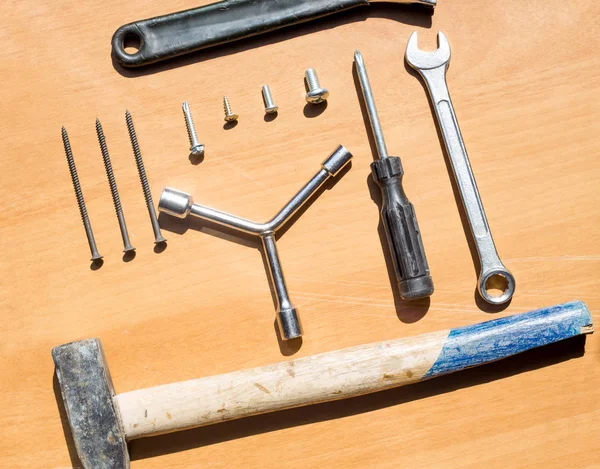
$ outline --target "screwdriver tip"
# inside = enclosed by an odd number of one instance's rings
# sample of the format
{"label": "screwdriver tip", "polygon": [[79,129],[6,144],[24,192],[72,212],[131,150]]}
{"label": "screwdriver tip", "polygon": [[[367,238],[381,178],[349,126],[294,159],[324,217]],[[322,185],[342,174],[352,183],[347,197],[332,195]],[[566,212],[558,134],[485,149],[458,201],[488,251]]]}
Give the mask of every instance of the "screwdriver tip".
{"label": "screwdriver tip", "polygon": [[354,59],[357,64],[361,64],[362,66],[363,58],[361,53],[357,48],[354,53]]}

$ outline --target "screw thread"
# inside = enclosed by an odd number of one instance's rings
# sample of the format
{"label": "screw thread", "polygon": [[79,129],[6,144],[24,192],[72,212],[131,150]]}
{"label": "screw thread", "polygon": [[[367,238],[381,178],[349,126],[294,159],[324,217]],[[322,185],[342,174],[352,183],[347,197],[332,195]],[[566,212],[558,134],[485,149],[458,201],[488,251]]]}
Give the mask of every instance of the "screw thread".
{"label": "screw thread", "polygon": [[233,114],[230,103],[227,97],[225,96],[223,97],[223,101],[224,111],[226,116],[229,116]]}
{"label": "screw thread", "polygon": [[76,197],[82,221],[84,224],[89,223],[89,219],[82,192],[73,156],[68,135],[65,127],[62,127],[62,138],[72,182]]}
{"label": "screw thread", "polygon": [[313,91],[321,87],[315,70],[311,68],[307,69],[305,73],[305,77],[308,88],[309,91]]}
{"label": "screw thread", "polygon": [[199,145],[199,142],[195,127],[193,120],[188,102],[184,102],[182,105],[183,112],[190,143],[192,147]]}
{"label": "screw thread", "polygon": [[107,176],[117,216],[122,212],[122,208],[111,163],[102,127],[99,119],[96,119],[96,128]]}
{"label": "screw thread", "polygon": [[140,149],[132,118],[128,110],[126,112],[126,121],[129,134],[138,172],[144,195],[147,206],[153,206],[152,197]]}

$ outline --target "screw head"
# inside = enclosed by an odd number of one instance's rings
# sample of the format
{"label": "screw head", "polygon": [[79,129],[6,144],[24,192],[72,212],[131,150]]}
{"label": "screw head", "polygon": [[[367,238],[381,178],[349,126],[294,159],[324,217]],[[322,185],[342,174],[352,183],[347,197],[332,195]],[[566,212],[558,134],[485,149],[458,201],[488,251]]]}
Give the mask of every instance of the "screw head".
{"label": "screw head", "polygon": [[277,113],[278,111],[278,106],[274,106],[270,107],[266,107],[265,110],[266,113],[269,114]]}
{"label": "screw head", "polygon": [[309,91],[306,95],[306,99],[307,103],[318,104],[326,101],[329,97],[329,93],[327,89],[323,88],[319,88]]}
{"label": "screw head", "polygon": [[155,238],[154,244],[158,244],[163,243],[167,241],[168,240],[161,235],[160,235]]}
{"label": "screw head", "polygon": [[204,145],[200,144],[193,146],[190,149],[191,154],[194,156],[199,157],[204,156],[205,151],[204,149]]}
{"label": "screw head", "polygon": [[226,122],[230,122],[237,121],[239,116],[236,114],[229,114],[231,115],[226,115],[224,119]]}

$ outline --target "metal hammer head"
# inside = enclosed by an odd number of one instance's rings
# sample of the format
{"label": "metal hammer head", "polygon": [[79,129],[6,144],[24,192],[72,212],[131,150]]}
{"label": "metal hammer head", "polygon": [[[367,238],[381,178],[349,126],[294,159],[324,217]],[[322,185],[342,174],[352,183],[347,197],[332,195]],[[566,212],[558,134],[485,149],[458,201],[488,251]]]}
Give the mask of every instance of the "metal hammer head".
{"label": "metal hammer head", "polygon": [[406,50],[406,60],[411,67],[418,71],[423,70],[433,69],[449,63],[451,57],[451,53],[449,43],[445,35],[440,31],[438,34],[438,49],[431,52],[423,51],[418,47],[417,32],[413,32],[409,39]]}
{"label": "metal hammer head", "polygon": [[194,202],[192,196],[186,193],[167,187],[163,190],[158,206],[158,210],[160,211],[179,218],[185,218],[189,213]]}
{"label": "metal hammer head", "polygon": [[113,402],[114,390],[101,345],[98,339],[88,339],[55,347],[52,354],[61,391],[75,446],[84,469],[129,469],[130,461],[124,432]]}

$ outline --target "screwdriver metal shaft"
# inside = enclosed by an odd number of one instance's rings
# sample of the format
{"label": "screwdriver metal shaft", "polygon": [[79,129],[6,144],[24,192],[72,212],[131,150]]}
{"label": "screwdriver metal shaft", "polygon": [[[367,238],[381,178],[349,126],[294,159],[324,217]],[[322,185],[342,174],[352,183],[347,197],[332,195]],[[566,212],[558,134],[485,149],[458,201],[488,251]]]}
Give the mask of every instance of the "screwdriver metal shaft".
{"label": "screwdriver metal shaft", "polygon": [[404,173],[400,158],[388,156],[387,150],[364,61],[361,53],[357,49],[354,56],[357,71],[379,158],[371,164],[373,178],[382,191],[381,219],[384,226],[391,256],[401,297],[406,300],[411,300],[429,297],[433,293],[434,289],[414,209],[403,190],[402,181]]}

